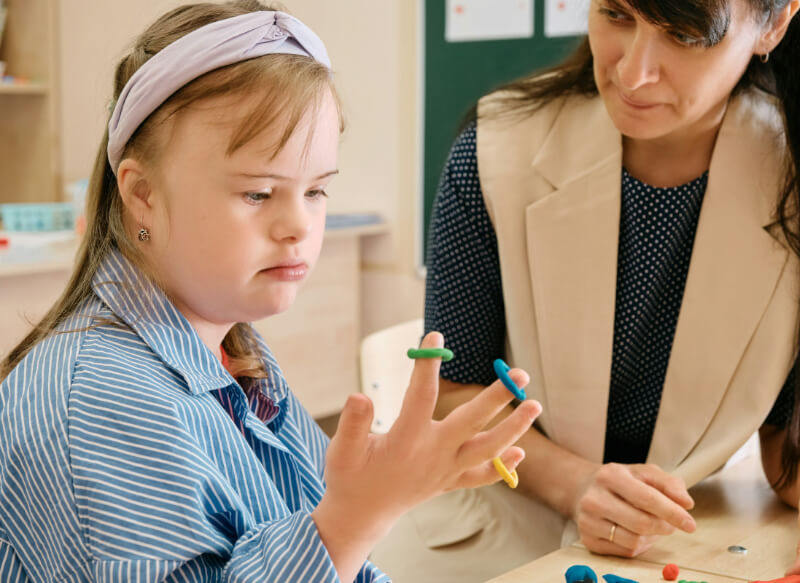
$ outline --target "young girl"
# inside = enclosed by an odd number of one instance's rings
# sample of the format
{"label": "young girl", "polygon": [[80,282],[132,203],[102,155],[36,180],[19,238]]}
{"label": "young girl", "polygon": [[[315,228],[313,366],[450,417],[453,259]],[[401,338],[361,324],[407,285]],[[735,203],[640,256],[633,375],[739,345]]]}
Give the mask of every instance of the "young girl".
{"label": "young girl", "polygon": [[[430,419],[437,396],[438,359],[416,365],[401,415],[388,435],[370,435],[371,405],[364,395],[353,395],[344,406],[338,432],[330,444],[289,390],[268,348],[246,322],[286,310],[318,257],[324,230],[327,187],[335,174],[341,114],[324,45],[305,25],[281,12],[267,11],[253,0],[185,6],[168,13],[146,31],[116,70],[114,108],[91,182],[88,229],[73,278],[61,299],[39,325],[2,363],[0,393],[0,581],[384,581],[388,578],[365,560],[375,543],[407,509],[441,492],[498,481],[491,459],[497,455],[512,470],[525,454],[512,445],[538,414],[539,404],[525,401],[507,421],[483,432],[485,424],[512,399],[499,382],[441,422]],[[426,335],[423,347],[443,346],[441,334]],[[516,369],[511,378],[524,386],[528,375]]]}

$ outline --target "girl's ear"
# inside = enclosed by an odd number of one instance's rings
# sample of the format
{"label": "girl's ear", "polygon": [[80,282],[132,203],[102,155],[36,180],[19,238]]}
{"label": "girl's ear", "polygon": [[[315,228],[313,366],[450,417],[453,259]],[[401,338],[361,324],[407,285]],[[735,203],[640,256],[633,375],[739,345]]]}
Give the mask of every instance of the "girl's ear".
{"label": "girl's ear", "polygon": [[126,209],[137,222],[142,221],[150,223],[149,218],[152,211],[152,188],[141,163],[133,158],[125,158],[120,164],[117,174],[117,183],[121,198]]}
{"label": "girl's ear", "polygon": [[760,55],[769,53],[778,45],[783,38],[790,23],[800,7],[800,0],[790,0],[782,10],[776,15],[771,24],[762,36],[756,46],[755,53]]}

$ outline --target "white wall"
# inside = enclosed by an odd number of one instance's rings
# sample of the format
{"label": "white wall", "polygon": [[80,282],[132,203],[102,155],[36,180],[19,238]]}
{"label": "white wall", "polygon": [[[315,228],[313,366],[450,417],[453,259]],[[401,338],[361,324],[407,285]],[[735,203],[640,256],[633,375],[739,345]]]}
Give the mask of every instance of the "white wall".
{"label": "white wall", "polygon": [[[391,235],[365,240],[362,319],[364,333],[422,315],[423,282],[416,274],[417,235],[415,229],[419,184],[417,163],[418,61],[417,0],[284,0],[284,5],[322,37],[331,55],[348,122],[340,153],[340,173],[331,189],[330,212],[376,212],[385,217],[392,227]],[[174,0],[59,0],[63,160],[65,182],[88,177],[107,118],[106,106],[110,98],[113,68],[133,38],[161,13],[185,2]]]}

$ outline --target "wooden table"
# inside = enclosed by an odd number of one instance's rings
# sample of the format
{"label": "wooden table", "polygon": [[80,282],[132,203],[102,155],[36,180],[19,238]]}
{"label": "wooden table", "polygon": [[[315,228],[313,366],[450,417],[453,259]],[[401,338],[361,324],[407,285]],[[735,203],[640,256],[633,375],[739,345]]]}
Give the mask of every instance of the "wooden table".
{"label": "wooden table", "polygon": [[[794,559],[798,534],[797,513],[779,501],[764,478],[757,449],[751,448],[723,470],[690,489],[697,506],[691,511],[699,527],[694,534],[677,533],[663,539],[652,549],[635,560],[594,555],[578,544],[554,552],[494,579],[491,583],[531,583],[564,581],[564,573],[572,564],[584,564],[595,570],[601,583],[603,574],[611,573],[644,583],[662,581],[661,571],[664,565],[675,562],[680,568],[679,579],[723,583],[738,581],[767,580],[781,577]],[[747,548],[747,554],[734,554],[727,551],[732,544]]]}
{"label": "wooden table", "polygon": [[[574,564],[586,565],[592,568],[598,576],[599,583],[603,583],[602,575],[610,573],[644,583],[663,581],[661,574],[662,565],[644,561],[640,559],[622,559],[592,555],[584,548],[573,546],[549,554],[539,559],[491,580],[491,583],[536,583],[565,582],[564,574],[568,567]],[[705,581],[709,583],[741,583],[744,579],[721,576],[712,576],[705,572],[681,568],[679,578],[690,581]]]}

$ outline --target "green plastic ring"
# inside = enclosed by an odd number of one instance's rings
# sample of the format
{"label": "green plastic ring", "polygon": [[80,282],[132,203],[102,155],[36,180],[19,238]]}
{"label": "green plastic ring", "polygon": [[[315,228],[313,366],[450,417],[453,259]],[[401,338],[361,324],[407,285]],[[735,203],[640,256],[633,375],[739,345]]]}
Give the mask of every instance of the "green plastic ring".
{"label": "green plastic ring", "polygon": [[445,348],[422,348],[416,349],[412,348],[407,350],[407,356],[412,359],[441,358],[443,362],[451,361],[454,356],[453,352],[449,349]]}

